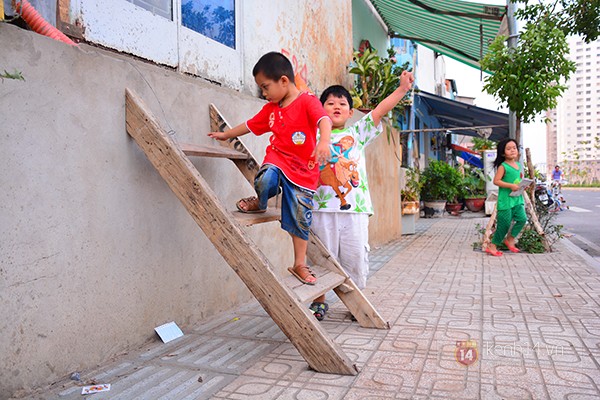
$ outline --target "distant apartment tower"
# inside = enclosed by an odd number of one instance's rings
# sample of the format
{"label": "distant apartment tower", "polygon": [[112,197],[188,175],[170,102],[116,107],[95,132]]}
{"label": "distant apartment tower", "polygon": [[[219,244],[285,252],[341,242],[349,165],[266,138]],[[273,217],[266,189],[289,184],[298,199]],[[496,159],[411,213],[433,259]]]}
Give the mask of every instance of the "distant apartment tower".
{"label": "distant apartment tower", "polygon": [[557,112],[555,108],[546,112],[546,117],[548,121],[546,125],[546,173],[550,174],[552,170],[558,163],[557,138],[557,117],[556,119]]}
{"label": "distant apartment tower", "polygon": [[572,36],[569,40],[570,50],[570,58],[577,63],[577,69],[568,83],[568,88],[558,102],[556,110],[549,110],[546,115],[552,120],[547,126],[547,167],[549,171],[556,165],[560,165],[563,170],[568,181],[572,183],[578,183],[600,181],[600,39],[587,44],[580,38]]}

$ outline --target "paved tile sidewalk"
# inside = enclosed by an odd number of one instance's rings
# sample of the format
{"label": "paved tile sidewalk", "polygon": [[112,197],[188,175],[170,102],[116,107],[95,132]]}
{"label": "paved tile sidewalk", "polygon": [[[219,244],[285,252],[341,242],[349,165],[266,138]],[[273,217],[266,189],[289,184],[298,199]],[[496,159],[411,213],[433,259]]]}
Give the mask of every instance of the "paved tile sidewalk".
{"label": "paved tile sidewalk", "polygon": [[[471,249],[471,244],[478,240],[477,224],[483,224],[485,219],[444,218],[419,222],[420,231],[374,251],[370,260],[376,272],[370,277],[365,293],[391,326],[390,330],[363,329],[351,321],[340,301],[333,303],[324,327],[356,363],[361,371],[357,376],[341,376],[317,373],[308,369],[307,364],[256,302],[237,309],[189,332],[183,338],[167,344],[153,343],[139,354],[127,356],[97,370],[82,374],[82,379],[113,384],[110,392],[85,397],[91,399],[382,399],[387,398],[410,399],[450,398],[461,399],[600,399],[600,272],[583,256],[564,243],[557,244],[554,253],[542,255],[512,254],[496,258]],[[72,382],[63,382],[50,392],[36,398],[81,399],[81,389]],[[466,367],[473,352],[475,344],[478,359]],[[462,364],[456,360],[463,354]]]}

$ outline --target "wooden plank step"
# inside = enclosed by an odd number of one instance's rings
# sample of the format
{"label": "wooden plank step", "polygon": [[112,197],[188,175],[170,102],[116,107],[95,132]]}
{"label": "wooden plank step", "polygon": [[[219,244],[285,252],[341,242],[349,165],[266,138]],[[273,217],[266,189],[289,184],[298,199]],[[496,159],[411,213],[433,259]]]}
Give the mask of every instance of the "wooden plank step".
{"label": "wooden plank step", "polygon": [[238,151],[222,146],[217,147],[215,146],[208,146],[196,144],[188,143],[179,143],[180,147],[185,154],[189,156],[210,157],[222,158],[235,159],[248,159],[248,155]]}
{"label": "wooden plank step", "polygon": [[234,218],[243,226],[249,226],[266,222],[277,221],[281,219],[281,211],[279,208],[269,207],[265,213],[261,213],[253,214],[243,213],[239,211],[232,211]]}
{"label": "wooden plank step", "polygon": [[310,301],[323,294],[339,286],[346,281],[346,277],[341,275],[326,268],[314,265],[316,266],[311,266],[311,269],[315,274],[317,278],[317,283],[313,285],[302,284],[297,278],[287,271],[285,272],[289,275],[283,277],[284,283],[298,296],[298,300],[303,303]]}
{"label": "wooden plank step", "polygon": [[138,144],[159,173],[224,259],[236,273],[274,321],[308,363],[309,367],[319,372],[349,375],[357,375],[358,368],[337,343],[332,340],[324,329],[307,308],[296,300],[296,295],[285,286],[267,258],[233,219],[230,212],[222,205],[205,180],[179,147],[148,111],[147,106],[132,92],[126,89],[126,121],[127,131]]}

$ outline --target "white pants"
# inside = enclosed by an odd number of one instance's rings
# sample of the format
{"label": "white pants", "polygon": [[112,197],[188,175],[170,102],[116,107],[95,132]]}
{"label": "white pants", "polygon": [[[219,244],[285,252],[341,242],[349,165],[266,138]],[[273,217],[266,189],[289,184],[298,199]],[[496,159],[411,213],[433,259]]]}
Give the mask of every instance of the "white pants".
{"label": "white pants", "polygon": [[365,287],[369,270],[368,257],[369,248],[368,241],[368,214],[335,212],[313,212],[313,219],[311,225],[311,229],[319,238],[341,265],[356,285],[361,289]]}

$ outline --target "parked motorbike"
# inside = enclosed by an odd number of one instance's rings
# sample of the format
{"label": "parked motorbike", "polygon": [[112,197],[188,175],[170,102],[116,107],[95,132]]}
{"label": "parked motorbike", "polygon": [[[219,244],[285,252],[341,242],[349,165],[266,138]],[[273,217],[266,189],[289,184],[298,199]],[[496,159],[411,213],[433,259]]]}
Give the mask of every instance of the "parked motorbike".
{"label": "parked motorbike", "polygon": [[557,182],[551,182],[549,186],[546,182],[538,182],[536,184],[534,193],[537,202],[540,204],[550,212],[564,211],[564,210],[570,208],[566,205],[566,201],[561,191],[561,185]]}
{"label": "parked motorbike", "polygon": [[569,207],[565,205],[566,201],[562,194],[561,187],[561,183],[554,181],[551,183],[550,192],[554,207],[550,211],[563,211]]}
{"label": "parked motorbike", "polygon": [[552,195],[545,182],[537,182],[535,188],[534,194],[537,201],[544,207],[549,208],[554,202]]}

